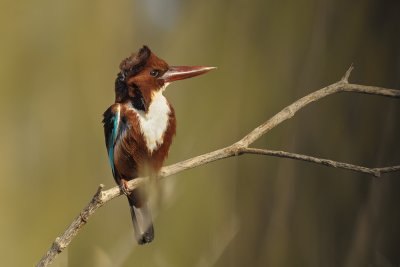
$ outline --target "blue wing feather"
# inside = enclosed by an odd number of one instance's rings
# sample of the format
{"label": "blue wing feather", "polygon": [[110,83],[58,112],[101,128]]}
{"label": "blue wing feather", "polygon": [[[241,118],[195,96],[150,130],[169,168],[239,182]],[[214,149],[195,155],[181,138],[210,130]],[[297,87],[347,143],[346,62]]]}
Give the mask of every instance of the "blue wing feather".
{"label": "blue wing feather", "polygon": [[115,144],[117,139],[120,126],[120,107],[118,106],[116,110],[116,112],[112,112],[112,110],[110,107],[104,114],[104,119],[103,119],[105,135],[106,139],[106,143],[109,160],[113,175],[115,178],[116,172],[115,174],[114,154],[114,150]]}

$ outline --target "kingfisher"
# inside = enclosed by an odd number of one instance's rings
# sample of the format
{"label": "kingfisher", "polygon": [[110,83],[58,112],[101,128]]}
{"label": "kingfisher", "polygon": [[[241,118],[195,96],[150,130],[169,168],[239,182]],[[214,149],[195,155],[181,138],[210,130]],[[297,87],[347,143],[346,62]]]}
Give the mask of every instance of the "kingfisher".
{"label": "kingfisher", "polygon": [[168,154],[169,149],[176,131],[176,121],[174,109],[163,94],[167,86],[172,82],[204,74],[216,67],[192,66],[170,66],[163,60],[157,57],[147,46],[143,46],[139,51],[124,59],[119,66],[120,70],[115,81],[115,102],[103,113],[103,121],[105,140],[109,161],[114,179],[128,199],[134,230],[135,238],[139,245],[149,243],[154,239],[154,231],[151,213],[148,207],[148,199],[147,194],[143,188],[136,188],[130,193],[127,189],[127,182],[138,177],[148,176],[153,177],[158,174]]}

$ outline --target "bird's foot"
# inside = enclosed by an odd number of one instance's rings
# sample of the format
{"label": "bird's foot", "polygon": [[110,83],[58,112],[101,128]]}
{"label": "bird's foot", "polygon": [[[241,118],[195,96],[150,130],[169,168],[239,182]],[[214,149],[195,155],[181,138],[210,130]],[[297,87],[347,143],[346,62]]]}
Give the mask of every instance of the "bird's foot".
{"label": "bird's foot", "polygon": [[127,182],[126,180],[122,179],[119,185],[120,189],[124,195],[128,196],[129,194],[130,196],[130,193],[128,189]]}

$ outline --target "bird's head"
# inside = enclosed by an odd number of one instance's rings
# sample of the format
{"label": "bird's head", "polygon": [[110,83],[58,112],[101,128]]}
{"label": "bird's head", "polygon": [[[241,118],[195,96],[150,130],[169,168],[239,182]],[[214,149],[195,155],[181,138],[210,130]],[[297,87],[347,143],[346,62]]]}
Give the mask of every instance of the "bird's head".
{"label": "bird's head", "polygon": [[147,46],[143,46],[138,52],[123,60],[120,65],[120,71],[118,74],[115,84],[115,91],[116,97],[115,102],[122,103],[126,101],[131,101],[134,107],[139,110],[146,112],[150,104],[155,93],[165,90],[165,89],[171,82],[188,78],[203,74],[215,68],[214,67],[192,66],[170,66],[163,60],[157,57]]}

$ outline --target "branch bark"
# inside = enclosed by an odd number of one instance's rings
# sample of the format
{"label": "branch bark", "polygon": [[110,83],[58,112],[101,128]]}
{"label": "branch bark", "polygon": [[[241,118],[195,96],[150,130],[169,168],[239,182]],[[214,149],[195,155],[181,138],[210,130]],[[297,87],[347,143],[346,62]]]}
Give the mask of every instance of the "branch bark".
{"label": "branch bark", "polygon": [[[347,83],[353,67],[351,66],[341,80],[335,83],[311,93],[288,106],[283,109],[271,118],[253,130],[237,142],[229,146],[170,165],[162,168],[159,175],[159,179],[167,177],[186,170],[218,160],[244,154],[253,154],[287,158],[305,161],[332,167],[350,170],[378,177],[385,173],[400,171],[400,165],[378,168],[370,168],[321,158],[281,151],[252,148],[248,147],[262,136],[283,122],[291,118],[301,109],[311,103],[333,94],[337,93],[346,92],[369,94],[389,97],[392,98],[400,98],[400,90],[389,89],[378,87]],[[48,266],[55,258],[60,253],[67,247],[80,230],[87,222],[91,215],[95,213],[97,209],[101,207],[108,202],[122,194],[118,186],[103,191],[103,185],[100,185],[95,194],[89,203],[80,213],[61,236],[57,237],[49,249],[36,266]],[[146,178],[136,178],[128,183],[128,189],[131,191],[146,182]]]}

